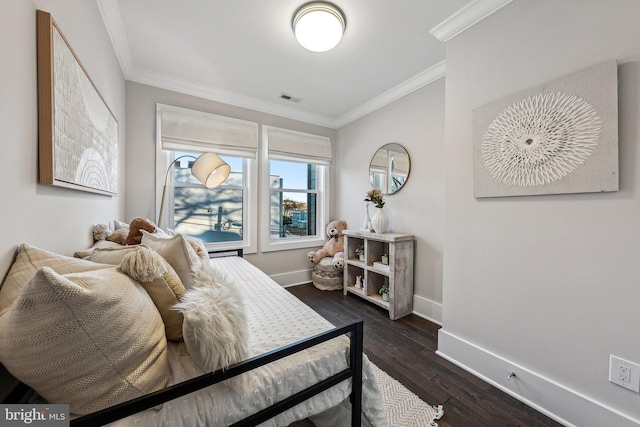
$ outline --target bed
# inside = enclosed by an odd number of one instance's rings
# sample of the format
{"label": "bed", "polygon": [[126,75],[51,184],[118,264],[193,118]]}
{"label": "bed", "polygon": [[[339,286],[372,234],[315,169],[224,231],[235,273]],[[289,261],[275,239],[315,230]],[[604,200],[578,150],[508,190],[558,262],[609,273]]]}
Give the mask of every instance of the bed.
{"label": "bed", "polygon": [[[115,426],[207,426],[246,425],[286,426],[296,421],[308,418],[317,426],[363,425],[386,426],[386,420],[377,383],[368,358],[362,354],[362,322],[336,328],[240,256],[225,256],[203,261],[235,285],[243,302],[247,321],[246,358],[214,372],[205,371],[192,348],[187,348],[184,341],[166,341],[166,357],[169,374],[164,384],[153,391],[104,408],[77,416],[72,415],[72,425],[99,425],[110,423]],[[5,396],[3,403],[20,403],[29,387],[19,382],[14,391]],[[8,307],[0,305],[0,347],[6,342],[7,326],[1,323]],[[96,264],[101,267],[90,274],[115,274],[107,264]],[[39,396],[31,392],[30,402],[38,403]],[[0,358],[5,364],[6,353],[0,349]],[[3,368],[4,381],[12,378]],[[0,291],[0,303],[4,292],[4,284]]]}

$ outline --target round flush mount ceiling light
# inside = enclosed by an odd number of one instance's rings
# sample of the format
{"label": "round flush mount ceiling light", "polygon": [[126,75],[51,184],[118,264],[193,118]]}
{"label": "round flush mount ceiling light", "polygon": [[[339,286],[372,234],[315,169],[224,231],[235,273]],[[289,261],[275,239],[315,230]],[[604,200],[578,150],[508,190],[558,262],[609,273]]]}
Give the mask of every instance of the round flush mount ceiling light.
{"label": "round flush mount ceiling light", "polygon": [[292,25],[297,41],[305,48],[311,51],[318,52],[325,52],[335,47],[340,41],[346,27],[346,20],[342,11],[336,6],[327,2],[313,2],[302,5],[293,15]]}

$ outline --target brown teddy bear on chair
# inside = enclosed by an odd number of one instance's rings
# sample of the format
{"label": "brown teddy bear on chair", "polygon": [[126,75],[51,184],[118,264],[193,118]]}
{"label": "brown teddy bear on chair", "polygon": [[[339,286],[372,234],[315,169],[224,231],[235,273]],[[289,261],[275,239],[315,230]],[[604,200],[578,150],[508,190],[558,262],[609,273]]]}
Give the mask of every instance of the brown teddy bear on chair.
{"label": "brown teddy bear on chair", "polygon": [[322,248],[316,251],[310,251],[307,255],[309,259],[312,263],[316,264],[326,257],[333,257],[333,265],[337,268],[342,268],[344,265],[344,238],[342,234],[343,230],[347,229],[347,223],[343,220],[334,220],[329,223],[326,228],[326,235],[327,241]]}

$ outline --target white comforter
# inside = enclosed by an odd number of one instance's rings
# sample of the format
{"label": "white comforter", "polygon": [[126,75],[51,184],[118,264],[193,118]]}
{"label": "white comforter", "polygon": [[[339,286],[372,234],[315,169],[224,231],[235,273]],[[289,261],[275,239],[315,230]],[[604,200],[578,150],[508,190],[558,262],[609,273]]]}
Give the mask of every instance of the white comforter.
{"label": "white comforter", "polygon": [[[116,422],[115,426],[227,426],[252,414],[346,368],[348,364],[349,341],[347,337],[340,337],[245,374],[249,385],[249,391],[241,394],[224,384],[218,384],[166,403],[158,410],[148,410]],[[268,276],[245,260],[236,256],[211,260],[239,283],[247,306],[250,332],[249,346],[252,357],[335,327],[268,277]],[[309,417],[318,425],[350,425],[350,415],[346,410],[351,384],[349,379],[262,424],[264,426],[286,426],[295,421]],[[386,421],[377,384],[368,359],[364,356],[363,367],[363,425],[386,426]],[[184,344],[170,343],[168,352],[172,376],[170,384],[174,384],[204,373],[193,362],[186,351]]]}

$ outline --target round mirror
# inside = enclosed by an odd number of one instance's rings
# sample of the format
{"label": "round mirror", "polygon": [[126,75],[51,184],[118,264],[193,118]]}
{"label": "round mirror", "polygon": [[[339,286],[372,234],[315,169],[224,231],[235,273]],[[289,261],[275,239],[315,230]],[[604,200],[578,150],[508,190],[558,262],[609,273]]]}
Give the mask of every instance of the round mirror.
{"label": "round mirror", "polygon": [[384,195],[392,194],[400,190],[408,178],[410,170],[410,160],[409,155],[405,148],[401,145],[396,143],[390,143],[381,147],[374,155],[371,161],[369,169],[369,176],[371,184],[374,188],[379,188]]}

